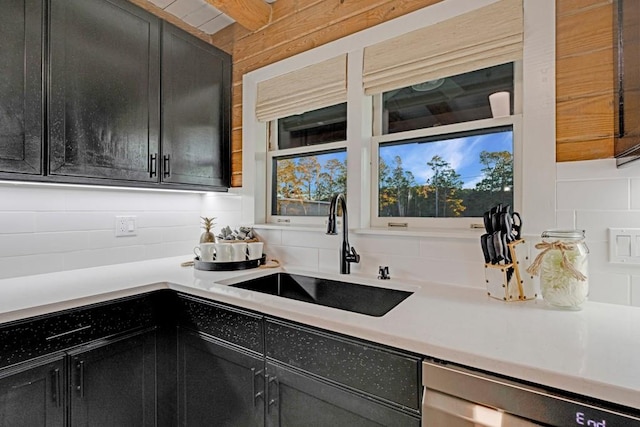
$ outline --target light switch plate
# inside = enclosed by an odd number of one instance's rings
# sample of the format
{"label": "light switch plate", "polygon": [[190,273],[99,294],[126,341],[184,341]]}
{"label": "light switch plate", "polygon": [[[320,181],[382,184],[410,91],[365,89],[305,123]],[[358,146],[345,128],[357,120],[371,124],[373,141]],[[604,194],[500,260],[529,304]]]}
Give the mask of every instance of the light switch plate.
{"label": "light switch plate", "polygon": [[611,263],[628,264],[640,264],[640,228],[609,228],[609,258]]}

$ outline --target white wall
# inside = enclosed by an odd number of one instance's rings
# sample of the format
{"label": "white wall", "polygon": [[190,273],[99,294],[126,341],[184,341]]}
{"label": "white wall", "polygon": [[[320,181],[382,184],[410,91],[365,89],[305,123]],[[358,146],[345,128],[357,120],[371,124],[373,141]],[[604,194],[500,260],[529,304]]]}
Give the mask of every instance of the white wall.
{"label": "white wall", "polygon": [[[121,263],[171,256],[190,254],[201,233],[199,226],[203,195],[195,193],[159,192],[135,190],[125,190],[0,183],[0,278],[4,278]],[[115,238],[115,215],[133,215],[137,217],[138,232],[136,236]]]}

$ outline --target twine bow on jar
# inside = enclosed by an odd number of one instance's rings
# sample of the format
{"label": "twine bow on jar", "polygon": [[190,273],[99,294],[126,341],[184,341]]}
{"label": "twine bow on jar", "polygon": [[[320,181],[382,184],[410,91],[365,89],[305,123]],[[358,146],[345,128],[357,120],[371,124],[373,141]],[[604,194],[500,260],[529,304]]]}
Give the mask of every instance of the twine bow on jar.
{"label": "twine bow on jar", "polygon": [[551,250],[559,250],[561,254],[562,258],[560,265],[563,269],[568,271],[574,278],[580,281],[584,281],[588,278],[584,274],[577,270],[567,257],[566,252],[575,250],[576,248],[574,245],[565,243],[561,241],[555,241],[553,242],[543,242],[535,245],[536,249],[543,250],[537,256],[534,261],[526,270],[526,271],[532,275],[537,275],[540,269],[544,256]]}

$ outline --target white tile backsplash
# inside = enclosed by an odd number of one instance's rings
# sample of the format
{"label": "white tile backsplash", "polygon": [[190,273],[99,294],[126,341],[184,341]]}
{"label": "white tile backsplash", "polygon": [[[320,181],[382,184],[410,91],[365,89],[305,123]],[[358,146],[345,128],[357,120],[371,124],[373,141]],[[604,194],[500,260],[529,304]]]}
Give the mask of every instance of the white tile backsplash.
{"label": "white tile backsplash", "polygon": [[[199,194],[195,193],[157,192],[7,185],[0,185],[0,278],[180,255],[189,259],[201,233],[200,216],[216,216],[216,230],[225,225],[236,227],[242,224],[243,203],[252,203],[238,192]],[[557,164],[557,196],[556,223],[548,227],[574,227],[585,230],[590,251],[590,300],[608,303],[640,306],[640,266],[612,264],[608,259],[608,227],[640,227],[640,164],[617,170],[614,161],[608,160],[562,163]],[[484,287],[484,266],[477,239],[466,239],[358,234],[351,232],[350,241],[361,255],[361,264],[351,266],[353,271],[376,277],[379,265],[389,265],[391,277],[432,281],[463,286]],[[289,266],[313,271],[338,272],[341,236],[326,236],[324,231],[263,228],[257,226],[256,233],[265,243],[265,253]],[[115,215],[137,215],[138,236],[115,238],[113,232]]]}
{"label": "white tile backsplash", "polygon": [[629,305],[631,302],[631,289],[630,285],[631,279],[628,274],[612,273],[591,269],[589,280],[589,299],[591,300],[614,304]]}
{"label": "white tile backsplash", "polygon": [[4,234],[23,233],[35,231],[36,225],[36,215],[32,212],[0,212],[0,235]]}
{"label": "white tile backsplash", "polygon": [[631,300],[631,305],[633,306],[640,307],[640,275],[637,275],[637,272],[634,272],[635,275],[631,275],[631,290],[630,294]]}
{"label": "white tile backsplash", "polygon": [[608,179],[600,180],[592,178],[588,180],[580,180],[562,181],[558,180],[557,185],[557,210],[577,209],[594,210],[604,209],[609,210],[624,210],[629,208],[629,180],[625,178],[617,179]]}
{"label": "white tile backsplash", "polygon": [[[51,272],[178,255],[189,255],[201,232],[200,219],[203,195],[198,193],[178,192],[165,192],[121,189],[3,183],[0,187],[0,278]],[[119,215],[134,215],[137,219],[137,236],[115,237],[115,217]]]}

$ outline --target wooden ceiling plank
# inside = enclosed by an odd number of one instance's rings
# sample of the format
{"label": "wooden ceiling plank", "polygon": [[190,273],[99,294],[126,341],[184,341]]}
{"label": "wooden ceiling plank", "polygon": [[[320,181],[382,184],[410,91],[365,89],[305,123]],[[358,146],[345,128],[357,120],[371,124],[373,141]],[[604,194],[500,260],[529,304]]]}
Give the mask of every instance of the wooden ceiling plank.
{"label": "wooden ceiling plank", "polygon": [[256,31],[268,25],[271,21],[272,9],[271,5],[262,0],[205,0],[210,4],[233,19],[239,24],[251,31]]}

